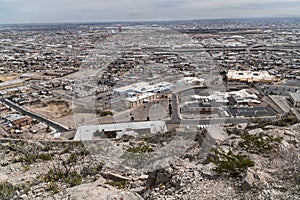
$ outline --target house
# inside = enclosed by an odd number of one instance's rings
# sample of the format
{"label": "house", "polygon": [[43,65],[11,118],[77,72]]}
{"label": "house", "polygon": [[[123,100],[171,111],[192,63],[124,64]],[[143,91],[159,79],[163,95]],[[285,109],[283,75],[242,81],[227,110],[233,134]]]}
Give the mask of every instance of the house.
{"label": "house", "polygon": [[32,119],[30,117],[21,115],[19,114],[8,114],[4,116],[1,117],[4,119],[8,122],[13,126],[16,128],[20,128],[24,126],[29,125],[32,121]]}
{"label": "house", "polygon": [[14,121],[12,121],[12,124],[16,127],[14,128],[19,128],[20,130],[20,128],[25,126],[31,124],[32,120],[30,117],[25,116],[25,117],[22,118]]}

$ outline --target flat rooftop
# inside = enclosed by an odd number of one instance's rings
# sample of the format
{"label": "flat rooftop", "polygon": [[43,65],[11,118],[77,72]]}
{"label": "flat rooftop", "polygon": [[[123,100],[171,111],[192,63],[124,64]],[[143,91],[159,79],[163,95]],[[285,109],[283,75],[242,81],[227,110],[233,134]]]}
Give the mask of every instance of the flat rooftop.
{"label": "flat rooftop", "polygon": [[139,82],[134,84],[133,84],[118,88],[114,89],[114,92],[120,93],[121,94],[133,92],[137,93],[141,93],[152,92],[159,91],[165,89],[166,89],[172,84],[168,82],[152,83],[143,82]]}
{"label": "flat rooftop", "polygon": [[227,74],[228,80],[237,80],[251,82],[251,81],[253,82],[266,81],[270,82],[271,81],[275,81],[275,77],[271,75],[270,75],[268,71],[243,71],[229,70]]}
{"label": "flat rooftop", "polygon": [[95,132],[104,130],[105,131],[125,131],[132,130],[149,129],[151,134],[155,134],[159,132],[165,132],[167,131],[167,127],[165,122],[163,121],[147,121],[145,122],[132,122],[128,123],[108,124],[99,125],[83,126],[78,128],[74,138],[75,141],[81,141],[92,140]]}
{"label": "flat rooftop", "polygon": [[17,79],[13,80],[0,83],[0,89],[2,87],[6,87],[11,85],[23,83],[24,81],[20,79]]}

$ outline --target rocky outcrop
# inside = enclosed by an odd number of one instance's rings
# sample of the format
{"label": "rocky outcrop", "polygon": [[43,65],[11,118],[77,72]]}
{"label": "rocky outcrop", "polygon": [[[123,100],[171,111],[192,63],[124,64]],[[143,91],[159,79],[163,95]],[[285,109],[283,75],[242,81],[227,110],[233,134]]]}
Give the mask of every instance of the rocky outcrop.
{"label": "rocky outcrop", "polygon": [[108,185],[104,184],[105,180],[99,180],[97,181],[92,183],[84,184],[67,189],[65,193],[55,195],[56,200],[57,199],[63,199],[84,200],[113,200],[117,199],[130,200],[143,200],[143,198],[139,195],[135,193],[117,189]]}

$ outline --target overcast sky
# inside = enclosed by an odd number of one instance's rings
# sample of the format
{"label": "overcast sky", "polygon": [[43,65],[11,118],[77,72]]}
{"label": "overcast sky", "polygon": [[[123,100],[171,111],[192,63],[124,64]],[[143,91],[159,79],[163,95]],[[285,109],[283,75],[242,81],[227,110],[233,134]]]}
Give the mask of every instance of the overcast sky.
{"label": "overcast sky", "polygon": [[0,0],[0,23],[56,22],[78,22],[89,21],[93,22],[112,21],[126,21],[149,20],[202,19],[216,18],[261,17],[285,17],[300,16],[300,0]]}

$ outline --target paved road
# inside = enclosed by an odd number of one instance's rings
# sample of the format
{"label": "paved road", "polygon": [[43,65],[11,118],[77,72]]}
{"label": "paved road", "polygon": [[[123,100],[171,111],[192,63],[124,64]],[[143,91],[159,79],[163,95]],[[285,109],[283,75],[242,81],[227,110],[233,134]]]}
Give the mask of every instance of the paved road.
{"label": "paved road", "polygon": [[66,127],[50,120],[41,116],[38,115],[26,110],[19,106],[6,99],[0,99],[0,101],[7,105],[8,106],[25,115],[27,115],[31,117],[32,118],[44,123],[49,126],[60,132],[65,132],[70,130]]}
{"label": "paved road", "polygon": [[167,120],[167,123],[172,124],[178,124],[182,121],[181,120],[179,116],[179,107],[177,97],[177,95],[173,93],[171,98],[172,112],[171,118],[168,122]]}

